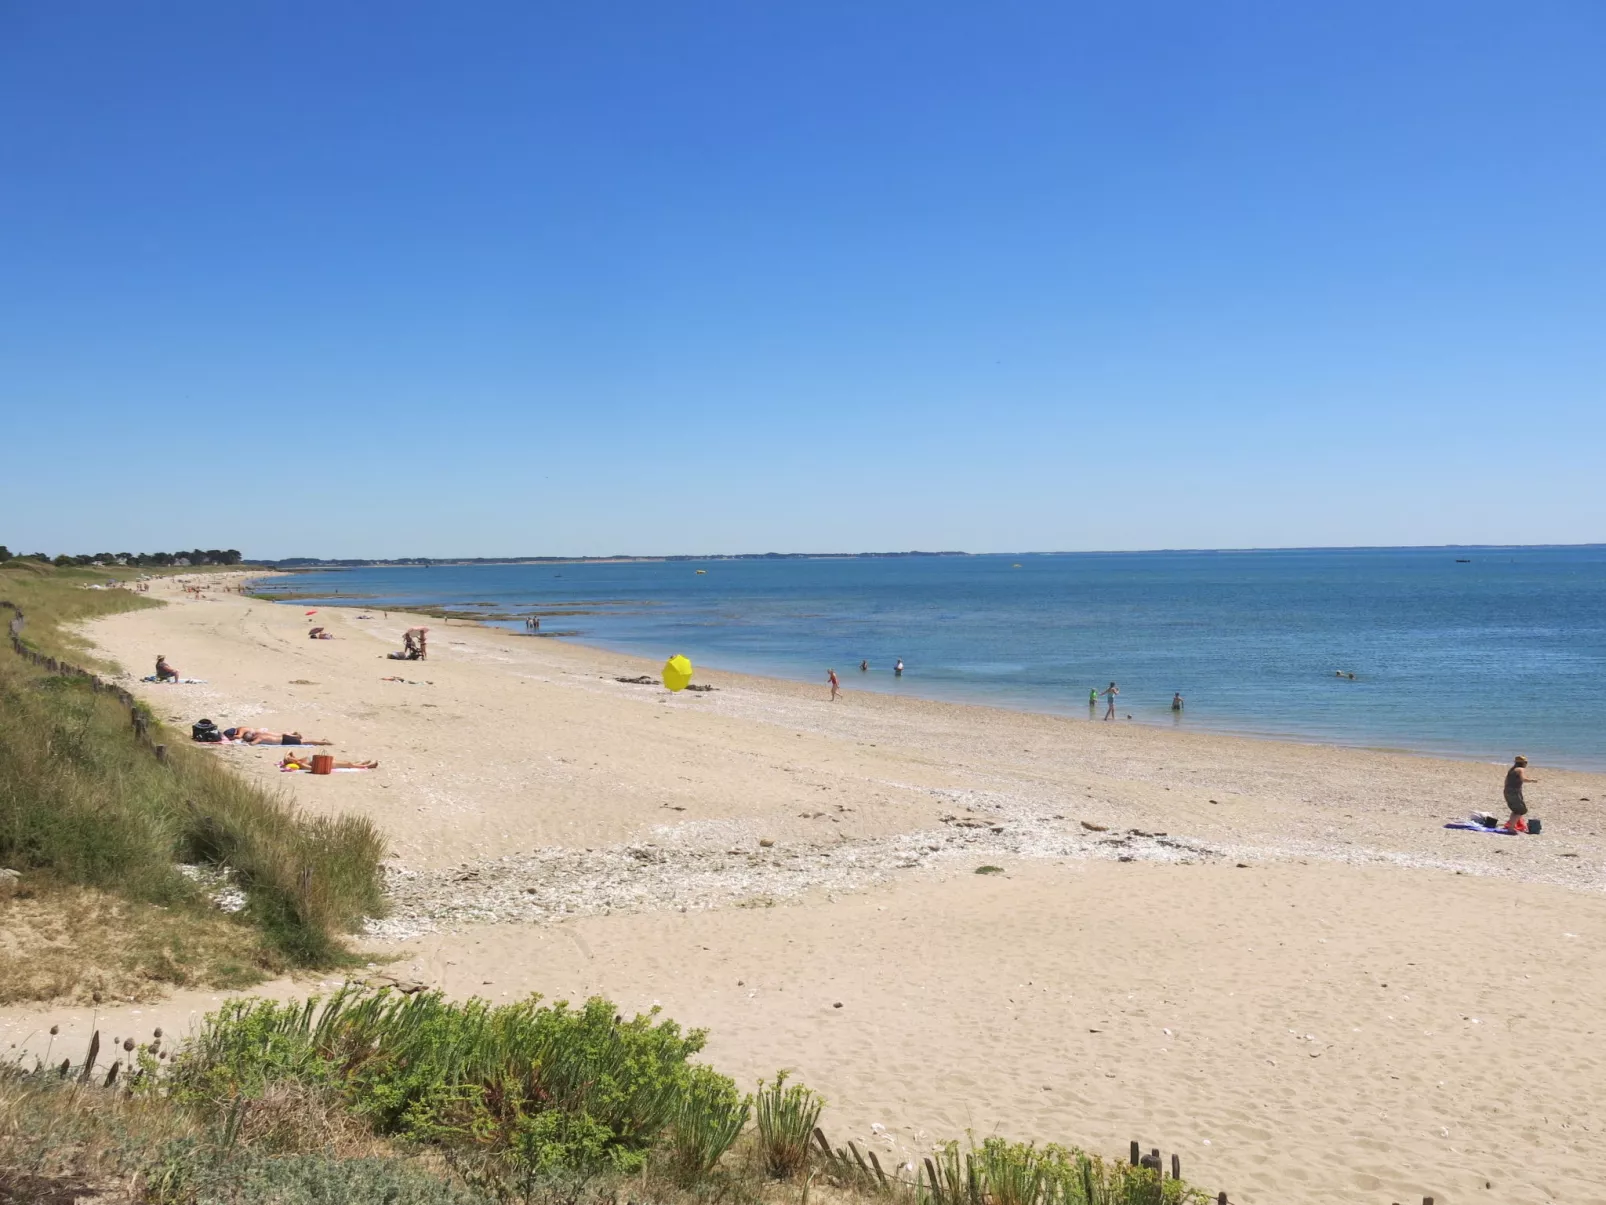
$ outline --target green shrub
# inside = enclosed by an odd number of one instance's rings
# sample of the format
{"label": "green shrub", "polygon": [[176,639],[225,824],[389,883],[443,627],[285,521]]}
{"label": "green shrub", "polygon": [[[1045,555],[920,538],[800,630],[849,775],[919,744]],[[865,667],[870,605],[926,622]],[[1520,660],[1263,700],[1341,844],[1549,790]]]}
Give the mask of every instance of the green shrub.
{"label": "green shrub", "polygon": [[537,999],[495,1007],[480,999],[450,1004],[438,992],[409,996],[347,988],[324,1002],[231,1001],[215,1014],[173,1065],[171,1087],[180,1098],[213,1105],[260,1093],[270,1084],[289,1081],[332,1088],[379,1132],[454,1148],[496,1150],[523,1172],[545,1176],[560,1170],[591,1175],[635,1172],[678,1116],[688,1095],[710,1102],[735,1098],[731,1082],[687,1061],[703,1046],[704,1035],[658,1019],[655,1011],[624,1022],[606,1000],[594,999],[577,1009],[563,1003],[542,1007]]}
{"label": "green shrub", "polygon": [[751,1109],[751,1100],[740,1096],[731,1080],[704,1066],[695,1066],[692,1070],[688,1085],[681,1097],[670,1130],[671,1165],[677,1179],[684,1183],[692,1182],[708,1173],[736,1140],[747,1122]]}
{"label": "green shrub", "polygon": [[760,1083],[756,1099],[756,1118],[761,1150],[766,1169],[772,1177],[785,1179],[797,1175],[807,1163],[809,1144],[825,1101],[803,1085],[785,1086],[786,1072],[780,1072],[772,1084]]}
{"label": "green shrub", "polygon": [[1206,1205],[1210,1198],[1179,1180],[1165,1180],[1156,1171],[1120,1162],[1108,1162],[1078,1150],[1051,1145],[1043,1148],[989,1137],[978,1149],[962,1150],[958,1142],[949,1142],[941,1151],[923,1160],[917,1184],[917,1205]]}

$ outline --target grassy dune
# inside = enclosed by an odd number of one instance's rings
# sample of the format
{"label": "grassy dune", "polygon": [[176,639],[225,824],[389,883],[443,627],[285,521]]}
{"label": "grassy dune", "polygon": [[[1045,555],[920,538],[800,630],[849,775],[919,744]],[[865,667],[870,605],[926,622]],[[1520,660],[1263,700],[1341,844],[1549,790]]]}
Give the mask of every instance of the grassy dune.
{"label": "grassy dune", "polygon": [[[149,988],[176,981],[228,985],[291,965],[336,966],[347,958],[341,936],[384,908],[379,871],[384,837],[364,819],[302,817],[285,798],[241,780],[177,732],[163,735],[148,711],[144,717],[170,754],[160,762],[133,733],[129,713],[111,693],[95,692],[86,678],[51,673],[0,647],[0,866],[20,871],[22,901],[0,902],[0,910],[16,910],[30,899],[60,898],[62,925],[28,927],[36,940],[7,939],[0,953],[0,997],[80,995],[89,983],[115,980],[129,993],[130,960],[96,965],[86,956],[77,982],[59,956],[62,946],[92,947],[92,916],[126,935],[116,949],[163,949],[163,956],[132,960],[132,967],[152,966]],[[0,599],[19,605],[28,619],[22,635],[31,648],[84,666],[93,659],[67,624],[120,610],[160,604],[127,591],[84,589],[110,574],[12,563],[0,568]],[[231,919],[217,912],[179,864],[207,864],[225,870],[247,895],[246,909]],[[55,969],[41,974],[33,960],[49,957]],[[176,937],[165,945],[159,938],[164,927]]]}

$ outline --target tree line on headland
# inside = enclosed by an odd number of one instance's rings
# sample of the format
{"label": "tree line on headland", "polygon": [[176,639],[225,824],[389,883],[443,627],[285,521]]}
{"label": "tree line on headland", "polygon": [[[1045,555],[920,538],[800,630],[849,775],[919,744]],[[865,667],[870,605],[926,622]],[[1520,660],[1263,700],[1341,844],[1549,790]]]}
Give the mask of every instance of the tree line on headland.
{"label": "tree line on headland", "polygon": [[62,554],[52,557],[48,553],[12,554],[6,546],[0,544],[0,563],[14,559],[31,559],[61,567],[107,567],[116,566],[139,567],[155,567],[225,565],[239,564],[243,558],[241,552],[233,549],[222,550],[218,549],[147,553],[111,552],[78,555]]}

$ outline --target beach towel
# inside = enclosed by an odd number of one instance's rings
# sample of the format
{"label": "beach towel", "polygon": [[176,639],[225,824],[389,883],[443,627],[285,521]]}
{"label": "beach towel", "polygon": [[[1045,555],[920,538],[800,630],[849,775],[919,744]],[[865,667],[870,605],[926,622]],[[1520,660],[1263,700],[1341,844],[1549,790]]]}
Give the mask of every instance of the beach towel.
{"label": "beach towel", "polygon": [[154,675],[149,675],[140,680],[144,682],[159,684],[205,684],[206,680],[190,678],[170,679],[159,679]]}
{"label": "beach towel", "polygon": [[1474,832],[1491,835],[1513,836],[1520,835],[1500,827],[1490,828],[1464,821],[1447,822],[1443,827],[1448,829]]}

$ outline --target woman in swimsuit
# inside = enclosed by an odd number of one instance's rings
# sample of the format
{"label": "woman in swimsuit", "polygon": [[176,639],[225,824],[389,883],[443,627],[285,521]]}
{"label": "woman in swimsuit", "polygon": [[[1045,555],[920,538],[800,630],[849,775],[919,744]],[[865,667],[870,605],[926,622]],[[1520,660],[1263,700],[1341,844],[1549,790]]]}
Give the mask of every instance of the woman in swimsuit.
{"label": "woman in swimsuit", "polygon": [[1108,721],[1114,719],[1116,702],[1119,691],[1116,683],[1112,681],[1107,690],[1100,692],[1108,699],[1108,705],[1104,720]]}
{"label": "woman in swimsuit", "polygon": [[[280,763],[281,769],[289,771],[310,770],[312,763],[310,758],[287,755]],[[363,770],[373,770],[379,768],[378,760],[369,761],[334,761],[332,769]]]}

